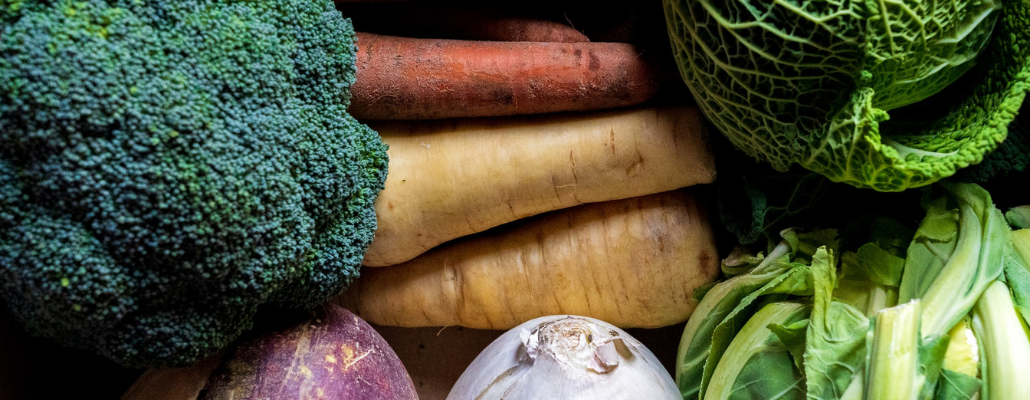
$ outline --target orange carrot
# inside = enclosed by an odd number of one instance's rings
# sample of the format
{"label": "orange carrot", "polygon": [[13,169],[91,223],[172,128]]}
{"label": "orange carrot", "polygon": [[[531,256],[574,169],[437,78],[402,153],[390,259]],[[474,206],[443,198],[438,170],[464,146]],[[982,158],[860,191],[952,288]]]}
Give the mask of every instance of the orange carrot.
{"label": "orange carrot", "polygon": [[650,62],[641,57],[634,46],[622,43],[557,43],[472,41],[406,38],[358,33],[357,81],[351,88],[352,97],[351,114],[360,119],[429,119],[530,114],[615,108],[644,102],[657,92],[659,74]]}

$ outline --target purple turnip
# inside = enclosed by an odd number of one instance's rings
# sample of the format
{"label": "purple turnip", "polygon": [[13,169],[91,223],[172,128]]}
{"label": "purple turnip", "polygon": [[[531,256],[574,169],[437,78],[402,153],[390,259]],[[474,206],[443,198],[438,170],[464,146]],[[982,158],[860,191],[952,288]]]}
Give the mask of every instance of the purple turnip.
{"label": "purple turnip", "polygon": [[122,399],[208,399],[212,400],[285,399],[417,400],[418,396],[411,379],[397,355],[380,335],[366,322],[343,308],[327,305],[306,322],[287,328],[247,337],[228,349],[220,362],[215,359],[205,360],[207,364],[218,363],[210,374],[211,368],[199,365],[187,368],[148,371]]}

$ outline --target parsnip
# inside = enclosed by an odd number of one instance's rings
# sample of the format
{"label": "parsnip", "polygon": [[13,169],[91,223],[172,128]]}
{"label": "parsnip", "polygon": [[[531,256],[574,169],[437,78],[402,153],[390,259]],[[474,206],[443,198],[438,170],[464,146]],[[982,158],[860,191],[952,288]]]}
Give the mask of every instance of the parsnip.
{"label": "parsnip", "polygon": [[686,321],[696,304],[692,296],[694,289],[713,280],[717,275],[718,261],[712,232],[705,216],[689,193],[680,190],[635,198],[584,205],[545,214],[446,244],[406,263],[386,268],[364,268],[362,275],[337,301],[371,323],[406,327],[458,325],[483,329],[509,329],[535,317],[557,314],[577,314],[605,320],[621,327],[660,327]]}
{"label": "parsnip", "polygon": [[390,169],[385,188],[379,195],[376,206],[379,227],[364,260],[365,266],[386,266],[404,262],[444,242],[536,214],[581,204],[640,196],[713,181],[715,172],[701,115],[693,105],[561,115],[433,121],[369,122],[389,145]]}

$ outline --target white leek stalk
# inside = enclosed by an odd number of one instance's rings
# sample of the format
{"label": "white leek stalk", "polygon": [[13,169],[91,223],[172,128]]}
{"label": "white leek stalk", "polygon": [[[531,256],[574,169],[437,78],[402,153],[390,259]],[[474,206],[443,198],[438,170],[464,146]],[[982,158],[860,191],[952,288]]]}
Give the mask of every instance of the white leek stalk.
{"label": "white leek stalk", "polygon": [[977,185],[962,185],[950,186],[960,205],[960,218],[957,247],[954,252],[921,299],[922,314],[920,324],[920,333],[924,341],[938,335],[944,335],[968,314],[988,286],[1002,275],[1006,249],[1011,240],[1010,230],[1001,212],[995,208],[988,193]]}
{"label": "white leek stalk", "polygon": [[913,301],[879,311],[875,320],[869,358],[867,386],[865,391],[866,399],[875,400],[911,400],[917,398],[926,379],[918,373],[920,307],[919,300]]}
{"label": "white leek stalk", "polygon": [[1002,281],[996,281],[989,286],[973,309],[972,324],[981,348],[983,387],[982,398],[989,400],[1007,400],[1026,399],[1030,394],[1030,380],[1025,376],[1030,369],[1030,340],[1025,326],[1016,311],[1007,286]]}
{"label": "white leek stalk", "polygon": [[562,315],[535,318],[503,334],[479,354],[455,384],[448,396],[447,400],[469,400],[602,399],[625,399],[682,400],[681,395],[672,378],[655,356],[638,341],[622,330],[608,323],[588,317]]}
{"label": "white leek stalk", "polygon": [[[963,204],[960,214],[959,235],[956,249],[922,298],[923,303],[921,321],[921,337],[926,340],[937,334],[946,334],[967,313],[983,290],[971,286],[984,284],[977,280],[978,266],[983,239],[984,228],[972,207]],[[987,279],[997,278],[996,274]]]}

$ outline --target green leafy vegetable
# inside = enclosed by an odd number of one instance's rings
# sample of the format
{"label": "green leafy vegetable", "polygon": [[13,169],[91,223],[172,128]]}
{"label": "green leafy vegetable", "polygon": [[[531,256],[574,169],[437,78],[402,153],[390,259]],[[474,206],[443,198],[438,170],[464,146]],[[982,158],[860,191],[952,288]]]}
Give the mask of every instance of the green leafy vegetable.
{"label": "green leafy vegetable", "polygon": [[[765,265],[761,265],[750,272],[717,284],[708,291],[695,309],[684,330],[677,355],[678,365],[675,372],[675,378],[684,399],[702,398],[705,384],[705,370],[710,358],[714,336],[716,329],[738,305],[747,296],[771,283],[774,284],[786,278],[791,267],[782,262],[771,262],[780,256],[771,255],[765,259],[771,261]],[[786,250],[786,244],[781,248]]]}
{"label": "green leafy vegetable", "polygon": [[755,268],[763,262],[765,256],[761,253],[755,254],[751,254],[747,248],[742,246],[738,246],[725,258],[721,261],[721,270],[726,277],[733,277],[747,272]]}
{"label": "green leafy vegetable", "polygon": [[808,399],[839,399],[852,380],[855,373],[862,367],[866,355],[865,346],[865,337],[869,322],[862,312],[848,304],[833,300],[832,293],[836,283],[835,264],[832,252],[821,247],[813,259],[811,267],[814,283],[813,307],[806,336],[806,346],[804,360]]}
{"label": "green leafy vegetable", "polygon": [[795,163],[835,181],[882,191],[897,191],[929,184],[979,162],[1002,142],[1030,87],[1030,3],[995,0],[872,2],[804,1],[786,3],[767,0],[663,0],[668,30],[681,75],[709,119],[738,149],[785,172]]}
{"label": "green leafy vegetable", "polygon": [[961,215],[956,249],[922,296],[921,335],[925,340],[935,335],[944,335],[968,313],[988,285],[1000,277],[1003,271],[1003,256],[1010,241],[1009,230],[1000,211],[994,207],[989,194],[979,186],[967,184],[947,186],[958,201]]}
{"label": "green leafy vegetable", "polygon": [[1012,295],[1012,299],[1018,312],[1024,321],[1030,321],[1030,270],[1025,263],[1018,255],[1013,253],[1006,260],[1004,272],[1006,282],[1011,289]]}
{"label": "green leafy vegetable", "polygon": [[799,372],[804,370],[804,353],[806,345],[806,334],[809,321],[806,317],[806,319],[795,321],[788,324],[774,323],[767,326],[777,337],[790,353],[794,361],[795,366]]}
{"label": "green leafy vegetable", "polygon": [[711,383],[707,388],[704,398],[724,400],[742,399],[805,399],[804,376],[796,366],[788,348],[769,327],[775,324],[784,324],[789,325],[808,317],[811,307],[805,304],[790,302],[776,302],[765,305],[748,320],[729,346],[712,374]]}
{"label": "green leafy vegetable", "polygon": [[941,383],[935,396],[935,400],[971,400],[978,397],[983,382],[975,377],[944,369],[941,375]]}
{"label": "green leafy vegetable", "polygon": [[1030,228],[1030,205],[1011,208],[1005,215],[1010,225],[1017,229],[1025,229]]}
{"label": "green leafy vegetable", "polygon": [[1030,267],[1030,229],[1022,229],[1012,232],[1011,236],[1013,240],[1015,256],[1019,257],[1023,266]]}
{"label": "green leafy vegetable", "polygon": [[745,245],[757,242],[766,233],[774,233],[787,226],[795,226],[792,218],[804,216],[820,205],[837,200],[829,192],[834,184],[821,175],[799,168],[786,173],[775,171],[764,165],[756,164],[753,160],[745,159],[727,144],[720,146],[723,138],[713,138],[717,166],[720,176],[716,183],[719,205],[719,214],[722,224],[735,235],[740,243]]}
{"label": "green leafy vegetable", "polygon": [[995,281],[986,291],[973,310],[973,329],[981,346],[983,359],[982,370],[984,382],[983,398],[990,400],[1010,400],[1023,399],[1030,391],[1030,379],[1026,378],[1025,371],[1030,371],[1030,343],[1025,324],[1016,313],[1008,288],[1002,281]]}
{"label": "green leafy vegetable", "polygon": [[897,257],[882,249],[876,243],[868,243],[859,248],[857,252],[845,252],[841,258],[841,265],[842,275],[839,283],[833,294],[836,298],[864,311],[867,317],[871,317],[884,308],[892,307],[898,303],[898,289],[901,280],[904,263],[904,259]]}
{"label": "green leafy vegetable", "polygon": [[1007,127],[1008,134],[1005,139],[997,149],[986,156],[981,163],[959,171],[955,178],[961,181],[982,184],[997,180],[1003,177],[1011,177],[1016,174],[1030,170],[1030,101],[1025,100],[1016,117]]}
{"label": "green leafy vegetable", "polygon": [[922,297],[954,252],[958,241],[958,210],[949,208],[946,198],[942,197],[929,203],[926,215],[921,222],[912,242],[907,251],[902,282],[899,294],[899,302],[907,302],[913,299]]}
{"label": "green leafy vegetable", "polygon": [[[761,304],[776,300],[785,295],[811,295],[811,273],[807,262],[814,254],[805,252],[821,241],[823,246],[836,244],[836,234],[832,231],[818,231],[811,233],[797,233],[790,231],[783,234],[791,239],[785,239],[772,249],[754,269],[720,283],[711,288],[698,305],[684,330],[677,355],[678,365],[674,376],[684,398],[703,398],[717,363],[739,331]],[[765,297],[774,297],[771,301]]]}
{"label": "green leafy vegetable", "polygon": [[[733,339],[752,314],[762,303],[761,296],[780,294],[809,294],[811,289],[807,286],[809,270],[805,264],[791,263],[782,266],[779,274],[771,279],[764,285],[739,299],[720,322],[712,330],[707,357],[704,364],[698,393],[704,393],[710,381],[716,366]],[[707,344],[707,336],[695,336],[703,341],[699,343],[702,347]],[[680,381],[686,382],[687,378]]]}
{"label": "green leafy vegetable", "polygon": [[[693,371],[682,370],[679,383],[687,398],[775,398],[774,389],[789,399],[799,395],[795,383],[803,380],[806,399],[833,400],[901,399],[955,400],[1019,398],[1030,392],[1030,382],[1014,375],[1030,369],[1030,333],[1025,322],[1030,314],[1030,270],[1019,252],[1030,249],[1030,230],[1011,231],[989,193],[980,186],[962,183],[942,183],[926,191],[922,204],[926,211],[916,230],[899,229],[899,219],[882,217],[836,224],[847,228],[838,241],[835,230],[802,231],[790,229],[780,232],[783,239],[768,257],[749,256],[741,247],[733,253],[742,274],[718,285],[711,293],[719,293],[719,286],[772,272],[748,293],[702,299],[702,304],[718,301],[719,322],[707,319],[715,308],[699,308],[687,327],[698,317],[713,329],[690,331],[681,347],[707,350],[705,362],[695,362]],[[784,304],[811,304],[808,314],[785,317]],[[752,374],[756,367],[780,368],[763,376]],[[697,332],[712,332],[711,341],[699,336]],[[901,237],[910,237],[907,245],[899,243]]]}

